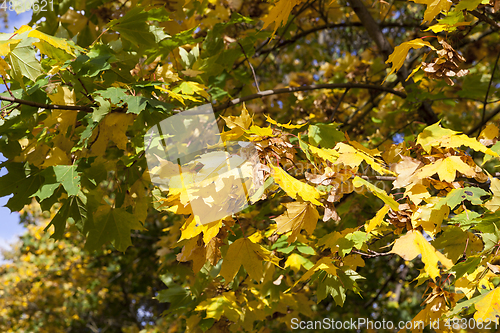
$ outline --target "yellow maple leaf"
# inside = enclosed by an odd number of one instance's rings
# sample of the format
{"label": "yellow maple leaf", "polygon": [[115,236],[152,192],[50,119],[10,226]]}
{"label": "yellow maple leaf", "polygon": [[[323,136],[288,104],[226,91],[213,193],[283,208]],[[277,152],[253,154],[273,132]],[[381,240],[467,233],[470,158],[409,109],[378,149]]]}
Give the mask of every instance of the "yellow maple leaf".
{"label": "yellow maple leaf", "polygon": [[[28,37],[38,38],[38,39],[47,43],[54,47],[64,50],[67,53],[75,57],[75,55],[69,43],[64,39],[48,35],[41,32],[37,30],[32,30],[28,33]],[[33,44],[43,53],[47,54],[47,52],[44,52],[45,48],[44,48],[42,43],[38,42]]]}
{"label": "yellow maple leaf", "polygon": [[431,164],[427,165],[420,169],[417,176],[421,179],[431,176],[437,173],[441,181],[452,182],[455,180],[457,171],[469,177],[473,177],[476,173],[473,168],[461,160],[460,156],[450,156],[444,159],[440,159]]}
{"label": "yellow maple leaf", "polygon": [[274,120],[272,119],[267,115],[265,115],[267,121],[271,124],[276,125],[276,126],[285,128],[290,129],[295,129],[303,127],[303,126],[307,124],[296,125],[292,125],[290,121],[288,124],[282,124],[278,123]]}
{"label": "yellow maple leaf", "polygon": [[[434,325],[436,323],[440,326],[435,328],[435,332],[451,332],[453,331],[444,330],[444,321],[439,320],[443,314],[449,310],[446,297],[443,295],[434,295],[426,305],[411,321],[411,330],[412,333],[423,333],[423,327],[431,323]],[[398,331],[398,333],[406,333],[408,330],[405,328]]]}
{"label": "yellow maple leaf", "polygon": [[332,149],[322,148],[318,148],[312,145],[305,143],[299,138],[299,141],[301,145],[301,148],[303,144],[308,149],[309,149],[311,153],[326,161],[330,161],[330,162],[334,163],[338,160],[339,154],[336,150]]}
{"label": "yellow maple leaf", "polygon": [[413,182],[417,178],[415,172],[419,167],[424,164],[420,161],[416,159],[407,156],[402,156],[401,161],[396,164],[395,169],[397,176],[396,180],[393,183],[394,188],[399,188],[404,187]]}
{"label": "yellow maple leaf", "polygon": [[186,239],[190,239],[202,233],[203,233],[203,240],[206,245],[211,241],[211,239],[217,235],[222,225],[223,220],[220,220],[205,224],[197,224],[196,220],[194,215],[191,215],[184,224],[181,228],[181,236],[179,241]]}
{"label": "yellow maple leaf", "polygon": [[474,319],[478,322],[485,322],[490,321],[498,323],[498,319],[500,315],[500,286],[489,292],[483,299],[473,305],[477,311],[474,315]]}
{"label": "yellow maple leaf", "polygon": [[319,214],[315,207],[309,203],[305,202],[292,202],[283,204],[287,207],[286,212],[274,219],[276,221],[277,225],[276,233],[280,234],[292,231],[288,239],[289,244],[295,241],[301,230],[304,229],[310,235],[313,233],[319,218]]}
{"label": "yellow maple leaf", "polygon": [[206,251],[204,246],[198,243],[198,237],[194,237],[196,238],[189,239],[186,243],[182,249],[181,253],[177,254],[177,260],[181,262],[193,261],[193,272],[196,273],[202,268],[206,261]]}
{"label": "yellow maple leaf", "polygon": [[356,167],[360,165],[362,161],[364,161],[380,174],[385,174],[396,175],[393,172],[383,167],[382,164],[375,160],[376,159],[369,154],[379,154],[378,151],[370,150],[363,151],[345,143],[339,142],[335,147],[339,154],[339,156],[336,162],[337,164],[341,163],[348,166],[352,167]]}
{"label": "yellow maple leaf", "polygon": [[19,43],[22,40],[18,39],[11,39],[7,40],[4,40],[0,41],[0,56],[6,56],[10,53],[11,49],[11,45],[15,45]]}
{"label": "yellow maple leaf", "polygon": [[48,96],[51,101],[55,104],[64,105],[75,105],[76,101],[76,96],[74,90],[72,90],[65,86],[59,86],[56,93],[50,94]]}
{"label": "yellow maple leaf", "polygon": [[476,151],[480,151],[495,157],[499,157],[499,155],[479,142],[477,140],[459,132],[444,128],[440,126],[440,122],[439,122],[427,127],[418,135],[416,143],[421,145],[426,152],[430,153],[432,147],[456,148],[462,146],[466,146]]}
{"label": "yellow maple leaf", "polygon": [[292,253],[287,259],[285,263],[285,268],[290,267],[294,272],[298,272],[302,267],[308,269],[309,266],[313,264],[312,263],[300,255],[296,253]]}
{"label": "yellow maple leaf", "polygon": [[438,267],[438,260],[444,266],[449,269],[453,266],[453,262],[435,249],[423,236],[418,230],[411,230],[405,235],[396,240],[392,250],[390,252],[400,255],[405,260],[411,261],[420,254],[425,265],[425,270],[434,281],[440,274]]}
{"label": "yellow maple leaf", "polygon": [[205,300],[198,305],[195,310],[198,311],[206,310],[206,318],[214,318],[215,320],[219,320],[223,314],[225,316],[232,321],[237,322],[243,314],[241,306],[238,304],[237,299],[233,291],[223,293],[221,296],[219,296]]}
{"label": "yellow maple leaf", "polygon": [[257,281],[261,279],[263,274],[262,263],[263,260],[272,262],[276,265],[279,265],[279,260],[273,256],[271,252],[265,249],[258,244],[253,243],[249,238],[239,238],[229,246],[226,256],[224,257],[220,272],[220,274],[225,280],[226,285],[233,280],[242,264],[245,269],[251,278]]}
{"label": "yellow maple leaf", "polygon": [[6,70],[7,70],[11,69],[10,65],[2,58],[0,58],[0,74],[5,78],[7,78],[7,75]]}
{"label": "yellow maple leaf", "polygon": [[416,184],[414,185],[410,185],[406,187],[405,194],[403,195],[408,196],[408,197],[415,205],[419,205],[424,199],[431,197],[431,194],[427,191],[427,187],[421,184]]}
{"label": "yellow maple leaf", "polygon": [[99,131],[96,131],[97,139],[91,146],[91,152],[92,156],[103,156],[106,151],[108,143],[111,139],[119,149],[126,150],[126,147],[129,140],[126,134],[127,128],[131,125],[135,118],[134,114],[116,113],[110,113],[103,119],[99,125]]}
{"label": "yellow maple leaf", "polygon": [[371,232],[372,231],[382,223],[383,219],[389,210],[390,207],[388,205],[384,205],[376,214],[372,219],[365,224],[365,229],[367,233]]}
{"label": "yellow maple leaf", "polygon": [[475,271],[469,274],[466,273],[464,276],[456,280],[455,285],[455,289],[463,293],[468,299],[472,298],[477,290],[486,289],[490,290],[494,288],[493,284],[489,280],[496,275],[483,266],[479,266]]}
{"label": "yellow maple leaf", "polygon": [[305,0],[279,0],[274,6],[269,13],[267,17],[263,20],[264,22],[263,29],[267,28],[271,23],[275,23],[273,32],[273,36],[278,28],[282,25],[281,24],[288,21],[288,18],[293,8],[300,3]]}
{"label": "yellow maple leaf", "polygon": [[362,186],[366,186],[373,194],[385,202],[392,210],[397,211],[399,210],[399,204],[383,190],[370,183],[363,179],[357,176],[353,179],[353,185],[357,188]]}
{"label": "yellow maple leaf", "polygon": [[238,128],[238,127],[244,130],[245,130],[249,129],[252,123],[252,118],[249,114],[245,104],[243,104],[242,111],[240,116],[226,116],[228,117],[221,116],[225,121],[227,126],[231,129]]}
{"label": "yellow maple leaf", "polygon": [[490,189],[493,193],[493,197],[487,202],[484,205],[487,209],[493,212],[496,212],[500,207],[500,179],[496,178],[490,176],[491,183],[490,188]]}
{"label": "yellow maple leaf", "polygon": [[337,268],[332,261],[332,258],[328,257],[323,257],[312,267],[298,280],[295,283],[292,287],[284,292],[288,292],[298,284],[299,282],[308,280],[317,270],[322,270],[332,275],[336,275]]}
{"label": "yellow maple leaf", "polygon": [[427,7],[424,13],[424,18],[422,22],[422,24],[427,23],[425,22],[430,22],[439,14],[443,11],[447,12],[450,8],[453,3],[452,1],[448,0],[409,0],[416,3],[423,4],[425,4]]}
{"label": "yellow maple leaf", "polygon": [[320,198],[320,194],[315,187],[308,184],[302,182],[289,175],[286,171],[279,167],[272,166],[273,172],[274,181],[292,198],[296,199],[300,196],[304,200],[308,201],[316,205],[322,204],[317,200]]}
{"label": "yellow maple leaf", "polygon": [[387,59],[386,63],[392,63],[392,67],[389,73],[386,78],[393,73],[399,70],[403,65],[407,55],[410,49],[417,49],[421,48],[425,46],[429,47],[433,50],[436,50],[430,43],[421,39],[413,39],[415,40],[408,41],[396,46],[392,54]]}

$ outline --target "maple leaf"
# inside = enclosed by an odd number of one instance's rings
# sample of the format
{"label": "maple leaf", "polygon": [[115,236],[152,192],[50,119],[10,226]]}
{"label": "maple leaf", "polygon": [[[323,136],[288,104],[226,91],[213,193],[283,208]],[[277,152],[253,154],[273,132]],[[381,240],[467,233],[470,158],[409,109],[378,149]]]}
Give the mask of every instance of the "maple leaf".
{"label": "maple leaf", "polygon": [[481,197],[489,194],[480,188],[476,187],[466,187],[464,188],[454,189],[449,192],[447,196],[439,200],[435,205],[435,209],[439,209],[445,204],[449,206],[452,210],[459,204],[465,200],[469,200],[472,204],[477,205],[481,205],[482,203]]}
{"label": "maple leaf", "polygon": [[300,196],[304,200],[308,201],[316,205],[322,204],[317,200],[320,198],[320,194],[315,187],[313,187],[310,185],[302,182],[289,175],[286,171],[279,167],[271,166],[274,171],[273,176],[276,183],[292,198],[296,199]]}
{"label": "maple leaf", "polygon": [[193,272],[195,273],[199,272],[201,268],[202,268],[206,261],[206,250],[204,246],[199,243],[199,237],[194,237],[196,238],[189,239],[185,244],[182,249],[181,253],[177,254],[176,259],[181,262],[193,261]]}
{"label": "maple leaf", "polygon": [[420,169],[418,173],[418,178],[422,179],[433,175],[437,173],[441,181],[445,181],[450,183],[455,180],[457,171],[469,177],[474,177],[476,173],[474,168],[463,162],[460,156],[449,156],[444,159],[440,159],[431,164],[425,166]]}
{"label": "maple leaf", "polygon": [[416,143],[421,145],[426,152],[430,153],[432,147],[436,147],[457,148],[461,146],[466,146],[476,151],[480,151],[495,157],[499,157],[499,155],[476,140],[458,132],[441,127],[439,122],[425,128],[417,137]]}
{"label": "maple leaf", "polygon": [[338,269],[333,262],[332,258],[326,257],[324,257],[317,261],[315,265],[308,270],[300,279],[296,281],[294,285],[285,292],[289,292],[292,289],[299,283],[302,281],[305,281],[312,277],[313,274],[318,270],[322,270],[328,273],[328,274],[335,275],[337,274],[337,269]]}
{"label": "maple leaf", "polygon": [[279,0],[274,6],[271,10],[268,15],[264,20],[263,29],[267,28],[271,23],[275,23],[273,32],[273,36],[282,23],[287,22],[289,14],[295,6],[304,1],[305,0]]}
{"label": "maple leaf", "polygon": [[392,63],[392,67],[389,73],[386,78],[393,73],[399,70],[403,65],[408,53],[410,49],[417,49],[421,48],[425,46],[429,47],[433,50],[436,50],[430,43],[421,39],[413,39],[415,40],[408,41],[396,46],[392,54],[387,59],[386,63]]}
{"label": "maple leaf", "polygon": [[493,193],[493,197],[487,202],[484,205],[484,207],[493,212],[496,212],[500,207],[500,181],[498,178],[490,177],[491,182],[490,189]]}
{"label": "maple leaf", "polygon": [[376,214],[375,217],[374,217],[365,224],[365,229],[367,233],[369,233],[375,229],[377,227],[383,222],[383,219],[388,212],[390,208],[388,205],[384,205]]}
{"label": "maple leaf", "polygon": [[440,272],[437,266],[439,260],[446,268],[450,268],[453,266],[453,262],[435,249],[423,236],[418,230],[411,230],[405,235],[396,240],[393,249],[389,252],[398,254],[404,259],[410,261],[417,257],[420,254],[425,265],[425,269],[431,278],[435,279],[440,276]]}
{"label": "maple leaf", "polygon": [[290,267],[293,271],[297,272],[303,267],[308,270],[309,269],[313,266],[312,262],[300,255],[296,253],[292,253],[287,259],[285,263],[285,268]]}
{"label": "maple leaf", "polygon": [[288,124],[282,124],[278,123],[274,120],[272,119],[267,115],[265,115],[267,121],[271,124],[288,129],[297,129],[302,127],[306,125],[307,124],[296,125],[292,125],[290,121]]}
{"label": "maple leaf", "polygon": [[419,167],[423,166],[422,162],[408,156],[402,156],[401,161],[396,164],[395,169],[397,176],[396,180],[393,183],[394,188],[399,188],[404,187],[414,181],[416,177],[415,172]]}
{"label": "maple leaf", "polygon": [[416,3],[423,4],[425,4],[427,7],[424,13],[424,18],[422,22],[422,24],[427,23],[425,22],[430,22],[439,14],[443,11],[447,12],[450,8],[453,3],[452,1],[448,0],[409,0]]}
{"label": "maple leaf", "polygon": [[249,238],[239,238],[229,246],[226,256],[225,256],[219,273],[225,280],[226,285],[231,282],[242,265],[250,276],[252,278],[257,281],[261,280],[263,273],[262,264],[262,260],[270,261],[276,265],[278,265],[279,260],[274,257],[271,252],[263,248],[261,245],[253,243]]}
{"label": "maple leaf", "polygon": [[[363,160],[368,164],[377,172],[381,174],[386,174],[395,175],[393,172],[383,167],[384,166],[373,157],[372,156],[379,155],[381,153],[375,150],[371,151],[364,151],[366,148],[361,145],[356,145],[357,147],[352,146],[339,141],[335,147],[339,154],[339,157],[336,162],[338,164],[342,163],[347,166],[356,167],[360,165]],[[351,144],[355,144],[352,141]]]}
{"label": "maple leaf", "polygon": [[399,204],[383,190],[377,187],[361,178],[357,176],[353,179],[353,185],[356,187],[366,186],[373,194],[382,200],[392,209],[396,211],[399,210]]}
{"label": "maple leaf", "polygon": [[305,229],[310,236],[314,232],[319,216],[319,214],[315,207],[309,203],[305,202],[292,202],[283,204],[288,208],[286,212],[280,216],[274,219],[276,221],[277,225],[276,233],[280,234],[292,231],[288,238],[288,243],[290,244],[295,241],[301,230]]}
{"label": "maple leaf", "polygon": [[120,208],[112,208],[108,205],[101,205],[94,214],[94,226],[90,229],[85,247],[87,249],[91,251],[97,250],[101,246],[110,241],[116,249],[123,252],[132,244],[130,236],[130,229],[141,230],[145,230],[141,223],[131,214]]}
{"label": "maple leaf", "polygon": [[240,305],[238,305],[237,300],[233,291],[229,292],[226,292],[222,295],[217,297],[205,300],[198,305],[195,310],[200,311],[206,310],[206,318],[214,318],[215,320],[219,320],[223,314],[229,319],[235,322],[237,322],[243,314],[242,309]]}
{"label": "maple leaf", "polygon": [[248,130],[253,122],[252,118],[249,114],[245,104],[243,104],[242,111],[240,116],[221,116],[225,121],[227,126],[231,129],[237,128],[238,127],[244,130]]}
{"label": "maple leaf", "polygon": [[480,321],[485,322],[490,321],[498,323],[498,319],[500,316],[500,287],[498,287],[488,293],[481,301],[474,304],[475,309],[477,310],[474,315],[474,319],[478,322]]}

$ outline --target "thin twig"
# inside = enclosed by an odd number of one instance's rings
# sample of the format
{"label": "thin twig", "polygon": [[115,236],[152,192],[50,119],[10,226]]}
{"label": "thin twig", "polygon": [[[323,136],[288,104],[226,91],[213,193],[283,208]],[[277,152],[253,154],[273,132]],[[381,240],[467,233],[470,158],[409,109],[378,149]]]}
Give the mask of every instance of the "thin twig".
{"label": "thin twig", "polygon": [[387,92],[393,94],[402,98],[406,98],[407,95],[405,93],[383,86],[369,84],[355,83],[337,83],[333,84],[322,84],[305,86],[284,88],[262,91],[258,93],[254,94],[231,100],[221,105],[217,106],[213,108],[215,112],[223,110],[240,103],[251,100],[260,98],[271,95],[304,91],[308,91],[322,89],[334,89],[345,88],[354,89],[358,88],[363,89],[368,89],[382,91]]}
{"label": "thin twig", "polygon": [[279,43],[282,41],[283,36],[288,30],[295,19],[296,18],[310,6],[315,0],[311,2],[307,1],[297,12],[293,17],[285,26],[283,30],[283,32],[280,36],[278,41],[274,46],[269,53],[267,53],[257,67],[257,70],[261,67],[269,55],[270,52],[271,52],[278,48]]}
{"label": "thin twig", "polygon": [[500,106],[498,106],[492,111],[490,115],[487,116],[484,120],[484,121],[478,124],[472,129],[468,132],[467,131],[467,135],[471,135],[487,123],[498,114],[500,113]]}
{"label": "thin twig", "polygon": [[243,47],[239,41],[237,42],[240,47],[247,62],[252,72],[256,87],[257,91],[260,92],[261,92],[259,85],[258,79],[257,78],[256,73],[253,66],[250,61]]}
{"label": "thin twig", "polygon": [[[89,92],[86,87],[83,83],[81,79],[82,78],[77,78],[78,82],[79,81],[83,88],[86,94],[84,94],[87,99],[88,99],[93,103],[95,103],[95,101],[94,99]],[[74,76],[76,76],[76,74],[69,68],[66,69]]]}
{"label": "thin twig", "polygon": [[9,112],[7,112],[7,109],[14,104],[16,103],[12,102],[7,105],[1,108],[0,114],[2,118],[5,118],[12,110]]}
{"label": "thin twig", "polygon": [[108,29],[105,29],[92,43],[89,47],[90,48],[92,48],[95,43],[100,39],[102,35],[108,31]]}
{"label": "thin twig", "polygon": [[351,88],[346,88],[344,92],[338,101],[335,108],[329,118],[329,122],[331,122],[333,119],[341,103],[350,89]]}
{"label": "thin twig", "polygon": [[[318,26],[297,34],[289,39],[280,41],[275,47],[260,50],[256,52],[255,57],[271,52],[278,48],[294,43],[300,39],[305,37],[313,33],[324,30],[329,29],[356,27],[363,27],[363,24],[360,22],[348,22],[344,23],[330,23]],[[390,22],[390,23],[381,24],[380,26],[384,28],[388,27],[401,28],[412,28],[421,26],[419,23],[394,23]]]}
{"label": "thin twig", "polygon": [[47,104],[24,100],[13,97],[4,96],[0,96],[0,100],[16,103],[23,105],[26,105],[40,108],[51,109],[68,110],[72,110],[88,112],[93,112],[92,108],[89,106],[78,106],[80,105],[74,106],[63,105],[51,104]]}
{"label": "thin twig", "polygon": [[7,82],[3,76],[2,77],[2,78],[7,90],[12,97],[15,98],[15,97],[10,89],[10,88],[7,83]]}
{"label": "thin twig", "polygon": [[358,176],[361,178],[367,180],[375,180],[390,181],[394,181],[398,178],[394,176],[366,176],[362,175],[364,176]]}
{"label": "thin twig", "polygon": [[368,258],[372,258],[386,256],[393,255],[395,254],[391,252],[387,252],[381,253],[370,250],[369,249],[370,254],[355,250],[352,250],[351,252],[362,256]]}
{"label": "thin twig", "polygon": [[481,121],[481,125],[479,128],[477,136],[478,138],[480,134],[482,127],[484,124],[484,118],[485,120],[487,102],[490,90],[494,77],[500,55],[500,51],[496,58],[492,72],[489,83],[487,89],[483,104],[483,108]]}

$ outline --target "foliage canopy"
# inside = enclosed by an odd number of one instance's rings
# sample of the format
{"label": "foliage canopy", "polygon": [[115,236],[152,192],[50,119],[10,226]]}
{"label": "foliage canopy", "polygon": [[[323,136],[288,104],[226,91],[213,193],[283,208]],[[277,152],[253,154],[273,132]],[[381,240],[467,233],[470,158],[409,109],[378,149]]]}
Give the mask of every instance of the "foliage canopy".
{"label": "foliage canopy", "polygon": [[[499,129],[494,118],[500,112],[498,62],[500,56],[498,0],[333,1],[315,0],[176,0],[83,0],[39,1],[31,4],[34,11],[31,23],[10,34],[0,34],[0,73],[8,90],[1,94],[0,148],[8,174],[0,178],[0,196],[12,195],[7,204],[12,211],[23,211],[28,230],[22,241],[7,257],[16,260],[0,267],[0,330],[7,332],[79,332],[242,331],[279,332],[290,328],[293,317],[305,320],[369,318],[422,321],[427,325],[441,318],[440,331],[458,331],[462,326],[446,326],[445,319],[460,318],[499,323],[500,226]],[[166,190],[153,185],[145,154],[151,143],[143,138],[153,125],[182,111],[211,102],[224,140],[251,142],[255,147],[252,185],[259,189],[246,209],[208,224],[200,224],[183,187]],[[203,174],[203,164],[183,172],[183,179]],[[159,178],[169,179],[169,163],[163,160]],[[222,192],[231,204],[231,188],[222,186]],[[192,141],[203,137],[203,132],[193,132]]]}

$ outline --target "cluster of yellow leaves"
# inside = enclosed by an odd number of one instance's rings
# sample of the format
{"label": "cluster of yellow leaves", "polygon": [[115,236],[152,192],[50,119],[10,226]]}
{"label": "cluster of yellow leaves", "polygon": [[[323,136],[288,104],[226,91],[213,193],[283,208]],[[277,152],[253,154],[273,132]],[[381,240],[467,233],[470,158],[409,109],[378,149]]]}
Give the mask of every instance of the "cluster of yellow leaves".
{"label": "cluster of yellow leaves", "polygon": [[[331,279],[339,278],[340,271],[354,270],[365,265],[360,255],[351,254],[352,250],[367,251],[368,240],[374,235],[382,235],[389,230],[400,236],[389,253],[397,254],[408,262],[420,256],[424,266],[419,282],[430,279],[431,292],[424,303],[425,307],[414,319],[427,323],[449,312],[462,296],[432,286],[441,279],[444,270],[451,271],[461,254],[476,255],[483,250],[483,242],[472,233],[459,227],[442,225],[451,212],[460,213],[465,206],[461,205],[466,199],[474,205],[481,204],[482,190],[465,188],[464,178],[483,183],[490,177],[460,148],[466,147],[495,158],[499,155],[486,146],[494,143],[499,132],[495,127],[488,127],[477,140],[435,124],[424,129],[410,147],[393,146],[383,153],[351,141],[337,142],[331,149],[319,148],[298,136],[299,149],[289,143],[289,138],[283,130],[301,131],[302,126],[279,123],[268,117],[271,127],[261,127],[256,125],[245,107],[240,117],[223,117],[230,130],[222,134],[223,138],[249,140],[256,146],[262,183],[272,179],[274,186],[268,186],[260,193],[274,194],[278,186],[294,201],[281,204],[287,209],[264,230],[253,230],[251,213],[241,214],[237,222],[229,217],[207,225],[198,225],[191,214],[181,227],[180,243],[184,247],[176,259],[180,261],[193,261],[193,269],[196,273],[209,262],[213,265],[223,258],[219,275],[226,285],[233,282],[242,267],[250,278],[258,283],[256,288],[270,278],[271,271],[290,268],[298,278],[281,277],[272,282],[277,285],[286,282],[290,292],[298,283],[307,281],[315,274],[325,274]],[[325,207],[325,214],[331,214],[334,205],[343,195],[363,186],[382,201],[384,205],[373,218],[366,222],[364,231],[353,228],[333,232],[318,240],[314,236],[320,214],[317,207]],[[241,311],[239,305],[252,303],[237,297],[229,291],[203,302],[197,307],[198,311],[206,311],[208,318],[220,319],[222,315],[230,316],[231,321],[247,323],[247,316],[255,310]],[[312,261],[297,253],[289,253],[283,266],[279,266],[280,258],[269,250],[266,239],[275,242],[278,238],[292,248],[296,244],[310,244],[330,250],[331,254]],[[482,285],[492,290],[491,280],[495,274],[485,274],[480,271],[464,275],[457,280],[456,289],[471,298]],[[393,195],[371,183],[367,177],[356,176],[357,171],[365,164],[373,173],[395,176],[392,187],[405,189],[404,196],[396,201]],[[167,199],[161,199],[166,208],[181,214],[190,214],[189,201],[180,190]],[[491,186],[493,197],[483,207],[495,212],[500,206],[500,181],[492,177]],[[239,238],[231,242],[226,239],[234,224],[240,224],[242,230],[252,236]],[[307,169],[318,173],[305,172],[305,180],[292,172],[298,163],[304,163],[301,153],[308,158]],[[404,217],[407,223],[400,227],[390,221]],[[350,185],[349,190],[341,189],[342,182]],[[256,305],[257,313],[265,308]],[[389,213],[389,222],[383,220]]]}

